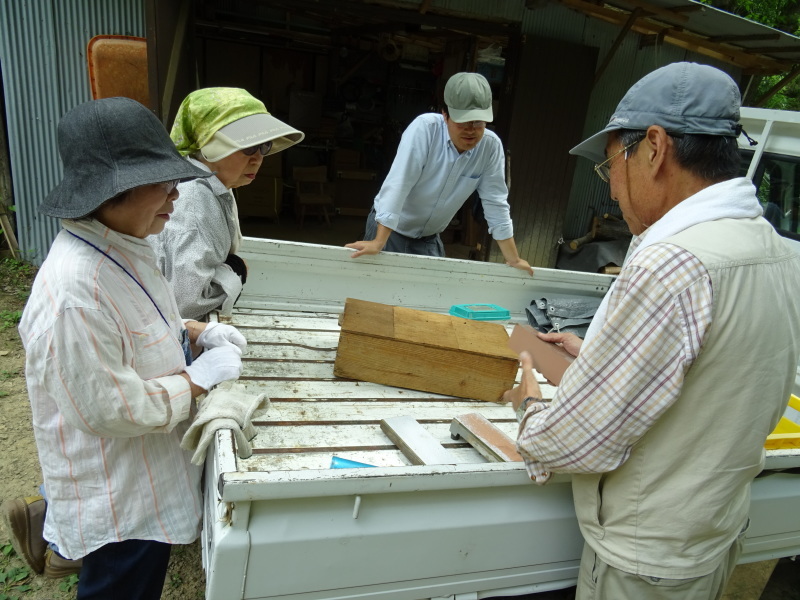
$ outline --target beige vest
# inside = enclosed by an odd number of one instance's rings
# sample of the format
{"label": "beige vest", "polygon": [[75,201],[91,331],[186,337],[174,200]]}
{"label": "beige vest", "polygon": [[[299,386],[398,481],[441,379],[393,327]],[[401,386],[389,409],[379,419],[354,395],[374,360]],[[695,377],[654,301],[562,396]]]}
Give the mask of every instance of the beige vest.
{"label": "beige vest", "polygon": [[713,291],[713,320],[698,358],[686,375],[680,398],[634,446],[627,462],[611,473],[572,476],[577,516],[585,539],[602,560],[619,569],[637,574],[665,578],[686,578],[704,575],[714,570],[748,519],[750,482],[763,469],[763,443],[782,415],[794,380],[800,351],[800,257],[787,247],[763,218],[747,219],[724,219],[697,225],[664,241],[685,248],[700,259],[710,274]]}

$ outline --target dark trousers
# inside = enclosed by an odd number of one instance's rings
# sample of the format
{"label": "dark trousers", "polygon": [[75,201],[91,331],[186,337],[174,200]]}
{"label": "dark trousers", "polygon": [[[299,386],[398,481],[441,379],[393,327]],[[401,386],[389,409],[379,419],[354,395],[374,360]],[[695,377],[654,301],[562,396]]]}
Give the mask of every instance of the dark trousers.
{"label": "dark trousers", "polygon": [[[393,230],[383,250],[393,252],[441,257],[445,257],[444,246],[438,233],[418,238],[412,238],[399,233]],[[364,240],[374,240],[377,233],[377,225],[374,206],[367,218],[365,230]]]}
{"label": "dark trousers", "polygon": [[77,600],[107,600],[111,598],[129,600],[160,600],[172,545],[160,542],[139,540],[127,540],[122,542],[108,544],[84,556],[78,584]]}

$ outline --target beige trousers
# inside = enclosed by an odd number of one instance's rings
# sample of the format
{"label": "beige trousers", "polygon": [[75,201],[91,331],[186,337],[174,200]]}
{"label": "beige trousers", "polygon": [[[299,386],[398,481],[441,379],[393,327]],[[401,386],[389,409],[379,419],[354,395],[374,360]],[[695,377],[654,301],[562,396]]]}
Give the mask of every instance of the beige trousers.
{"label": "beige trousers", "polygon": [[667,579],[636,575],[612,567],[602,561],[588,545],[584,544],[578,580],[576,600],[719,600],[723,595],[726,585],[741,554],[745,532],[742,532],[716,570],[704,576],[687,579]]}

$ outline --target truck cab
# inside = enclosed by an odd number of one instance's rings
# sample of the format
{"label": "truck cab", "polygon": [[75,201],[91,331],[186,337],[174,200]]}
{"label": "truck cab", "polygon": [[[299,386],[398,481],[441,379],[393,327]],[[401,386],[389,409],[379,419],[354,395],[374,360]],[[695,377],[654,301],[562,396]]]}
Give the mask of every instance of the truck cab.
{"label": "truck cab", "polygon": [[[758,197],[764,209],[764,216],[782,236],[789,240],[796,251],[800,251],[800,112],[794,111],[742,107],[740,121],[747,136],[741,135],[738,141],[743,160],[741,174],[751,179],[756,187]],[[751,145],[747,137],[756,141],[758,145]]]}

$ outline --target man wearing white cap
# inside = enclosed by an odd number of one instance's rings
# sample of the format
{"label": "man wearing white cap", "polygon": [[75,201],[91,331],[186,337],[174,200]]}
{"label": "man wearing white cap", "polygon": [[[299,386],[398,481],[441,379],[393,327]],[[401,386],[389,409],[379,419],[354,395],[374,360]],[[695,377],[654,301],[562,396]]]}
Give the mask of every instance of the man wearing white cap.
{"label": "man wearing white cap", "polygon": [[800,259],[765,220],[751,181],[739,176],[739,88],[728,75],[710,66],[676,62],[651,73],[634,85],[619,103],[606,128],[570,151],[594,161],[597,174],[607,183],[634,237],[620,275],[605,297],[583,341],[568,334],[540,334],[543,339],[560,344],[577,357],[564,374],[552,402],[542,402],[529,354],[521,353],[522,383],[504,396],[515,407],[520,424],[517,446],[533,479],[545,484],[553,472],[571,473],[576,514],[585,540],[576,599],[719,599],[741,552],[748,523],[751,481],[764,467],[764,442],[784,412],[795,377],[800,347]]}
{"label": "man wearing white cap", "polygon": [[439,235],[448,225],[470,195],[477,190],[491,234],[498,244],[507,264],[532,274],[533,270],[527,262],[519,256],[514,240],[504,172],[505,157],[502,143],[495,133],[486,129],[486,123],[493,120],[491,88],[481,74],[464,72],[453,75],[445,85],[444,98],[447,109],[440,114],[430,113],[418,116],[404,132],[392,166],[375,200],[373,208],[368,217],[364,240],[345,245],[355,250],[352,257],[378,253],[383,250],[433,256],[445,256],[444,247]]}

